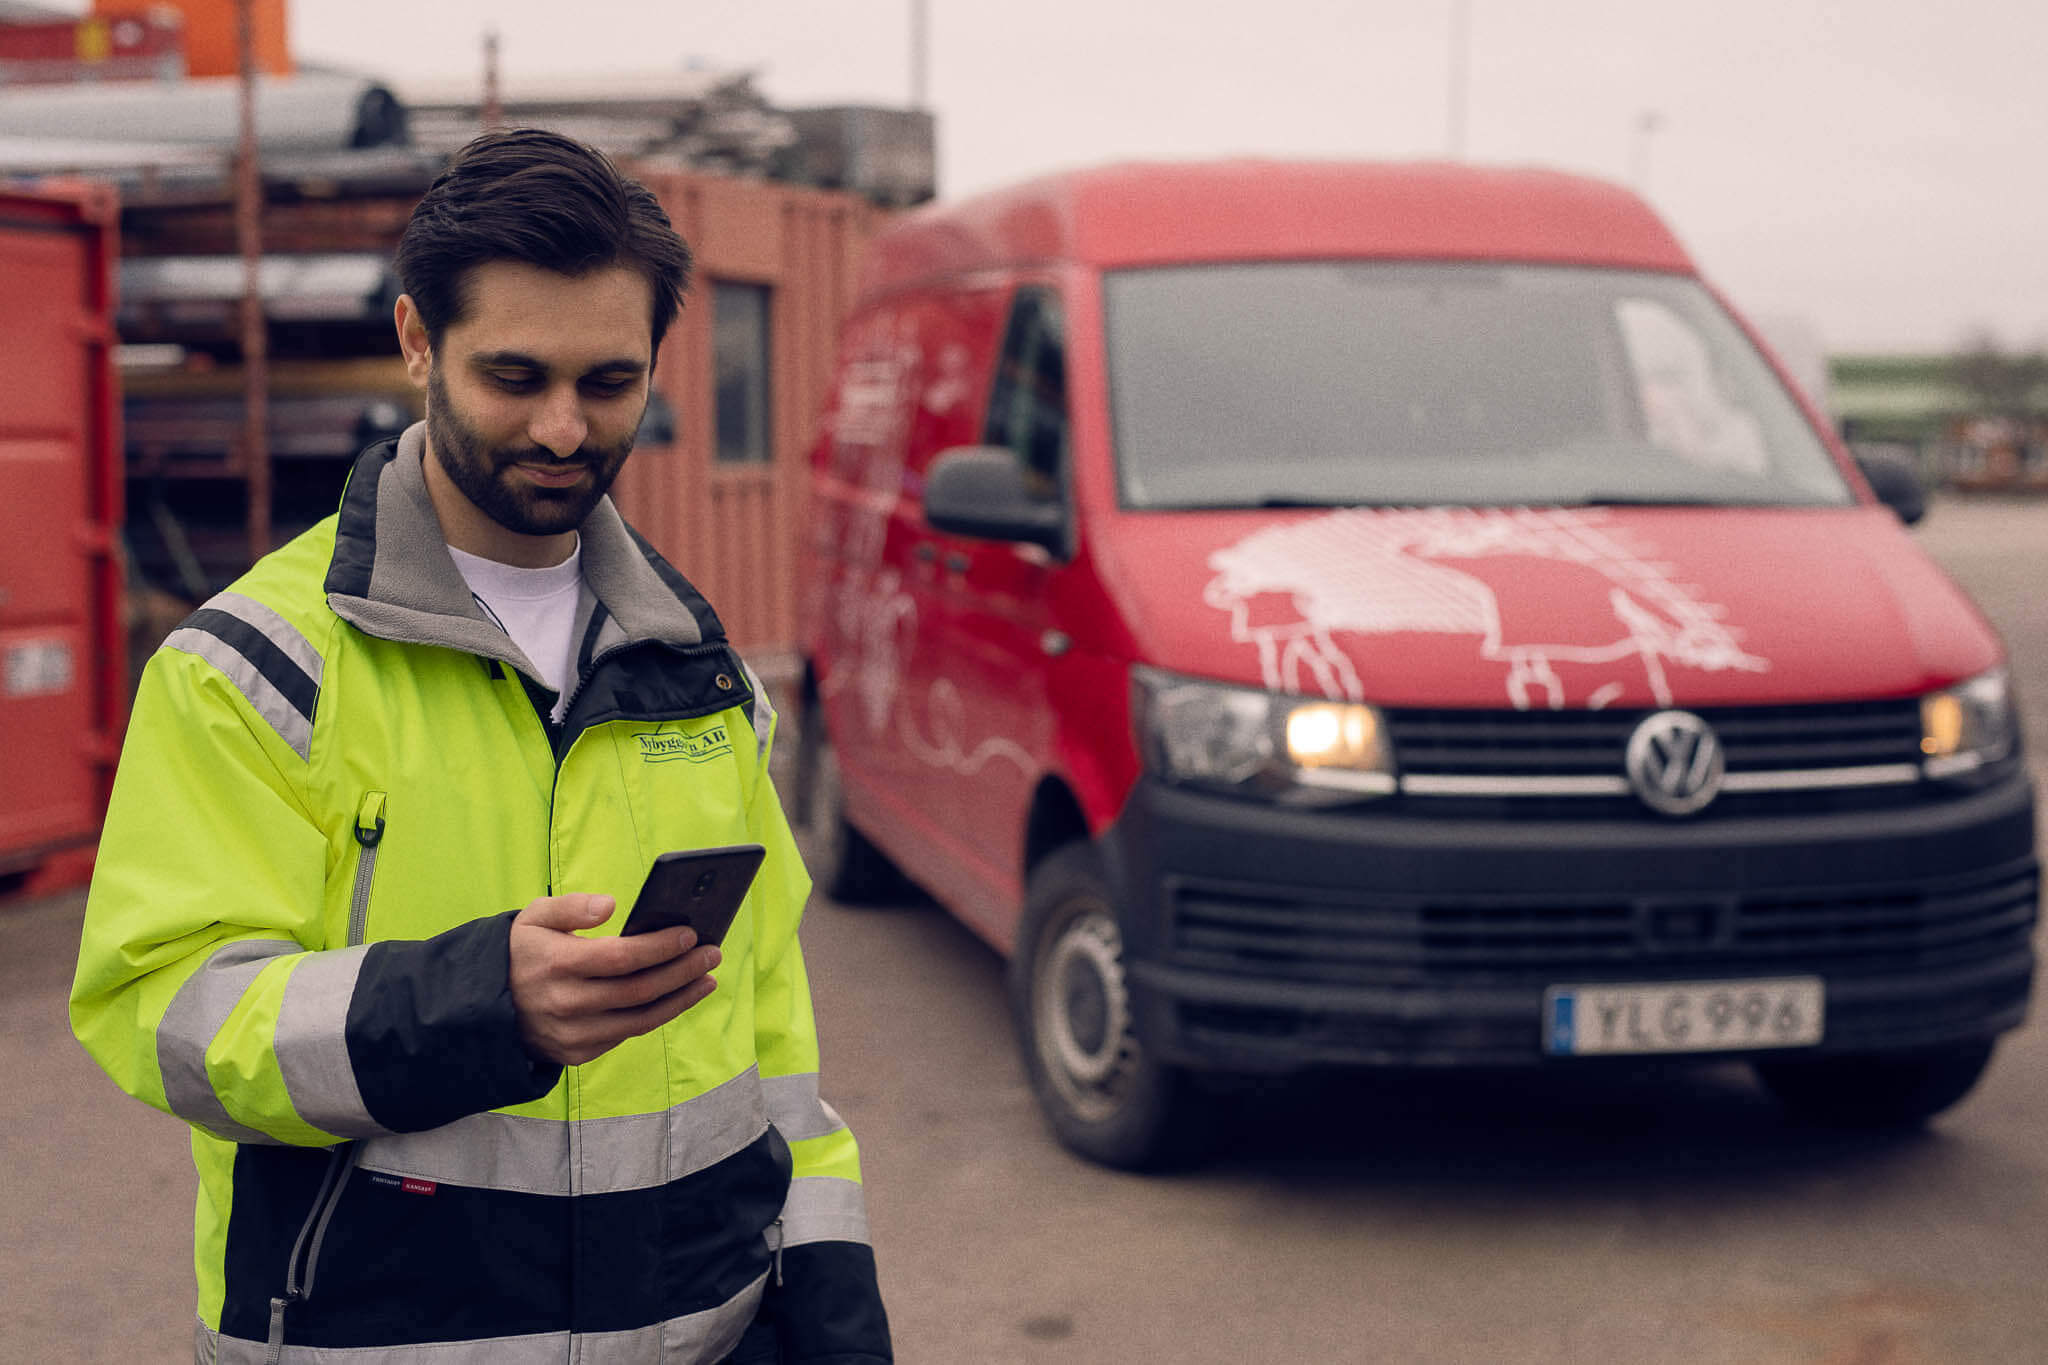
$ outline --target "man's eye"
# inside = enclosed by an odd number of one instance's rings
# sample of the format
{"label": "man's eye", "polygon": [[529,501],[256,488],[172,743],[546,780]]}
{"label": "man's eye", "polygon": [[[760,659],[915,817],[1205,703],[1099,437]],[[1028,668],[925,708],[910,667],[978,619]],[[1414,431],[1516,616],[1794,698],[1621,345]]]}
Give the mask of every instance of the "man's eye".
{"label": "man's eye", "polygon": [[583,386],[586,392],[594,396],[604,398],[616,397],[628,391],[636,382],[631,379],[592,379],[585,381]]}
{"label": "man's eye", "polygon": [[538,387],[540,381],[533,375],[520,373],[494,373],[489,376],[494,385],[508,392],[517,393],[530,392]]}

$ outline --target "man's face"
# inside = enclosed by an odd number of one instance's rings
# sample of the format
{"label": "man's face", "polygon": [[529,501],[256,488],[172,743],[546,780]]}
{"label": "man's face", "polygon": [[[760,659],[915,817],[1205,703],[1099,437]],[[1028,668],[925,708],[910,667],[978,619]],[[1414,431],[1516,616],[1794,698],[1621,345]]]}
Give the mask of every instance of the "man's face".
{"label": "man's face", "polygon": [[407,343],[408,366],[427,388],[427,432],[430,457],[471,506],[496,527],[479,526],[480,534],[497,541],[500,529],[525,537],[553,537],[575,529],[610,487],[629,453],[646,405],[651,365],[651,285],[634,269],[615,267],[573,277],[522,264],[495,261],[475,269],[468,281],[467,313],[424,355]]}

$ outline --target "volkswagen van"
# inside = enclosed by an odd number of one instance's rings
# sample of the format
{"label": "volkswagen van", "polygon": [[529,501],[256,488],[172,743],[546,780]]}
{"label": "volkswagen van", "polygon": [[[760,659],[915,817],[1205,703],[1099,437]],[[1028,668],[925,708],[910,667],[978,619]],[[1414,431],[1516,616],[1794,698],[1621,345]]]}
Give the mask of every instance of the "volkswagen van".
{"label": "volkswagen van", "polygon": [[806,659],[795,809],[818,833],[820,885],[843,900],[886,891],[906,875],[1007,957],[1024,1064],[1054,1131],[1078,1153],[1123,1167],[1170,1160],[1205,1132],[1203,1077],[1337,1064],[1590,1066],[1742,1060],[1790,1110],[1833,1123],[1914,1124],[1962,1098],[2029,1005],[2037,884],[2032,802],[2000,640],[1901,525],[1919,510],[1911,472],[1859,466],[1643,201],[1601,182],[1531,169],[1247,162],[1086,170],[906,216],[872,243],[817,445],[805,542]]}

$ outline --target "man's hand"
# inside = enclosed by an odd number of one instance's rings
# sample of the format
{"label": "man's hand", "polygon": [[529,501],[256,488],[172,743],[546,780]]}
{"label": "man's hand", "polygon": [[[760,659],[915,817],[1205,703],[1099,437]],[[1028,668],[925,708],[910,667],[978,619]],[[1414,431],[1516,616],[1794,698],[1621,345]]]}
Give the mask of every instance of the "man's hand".
{"label": "man's hand", "polygon": [[698,947],[692,929],[663,930],[625,938],[581,938],[574,932],[601,925],[615,909],[612,897],[601,895],[571,894],[536,898],[515,917],[510,934],[510,987],[523,1043],[535,1055],[563,1065],[580,1065],[598,1057],[624,1039],[653,1031],[708,996],[717,984],[708,974],[722,960],[717,946]]}

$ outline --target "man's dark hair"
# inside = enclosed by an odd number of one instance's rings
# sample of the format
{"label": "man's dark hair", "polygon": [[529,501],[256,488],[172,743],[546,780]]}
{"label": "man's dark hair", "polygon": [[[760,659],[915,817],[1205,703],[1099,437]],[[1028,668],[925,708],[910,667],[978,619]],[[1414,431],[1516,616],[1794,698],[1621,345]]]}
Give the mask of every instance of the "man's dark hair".
{"label": "man's dark hair", "polygon": [[398,244],[395,265],[402,289],[411,296],[432,341],[465,316],[468,277],[475,267],[495,261],[516,261],[575,277],[620,264],[641,272],[652,288],[651,338],[656,351],[676,315],[689,282],[692,255],[651,191],[623,175],[605,154],[561,134],[531,128],[486,132],[463,147],[418,203]]}

